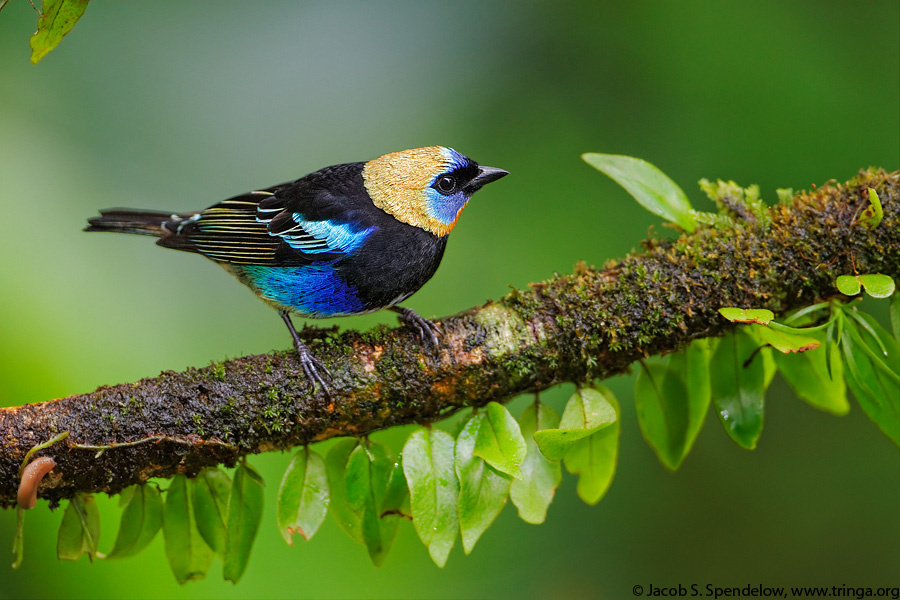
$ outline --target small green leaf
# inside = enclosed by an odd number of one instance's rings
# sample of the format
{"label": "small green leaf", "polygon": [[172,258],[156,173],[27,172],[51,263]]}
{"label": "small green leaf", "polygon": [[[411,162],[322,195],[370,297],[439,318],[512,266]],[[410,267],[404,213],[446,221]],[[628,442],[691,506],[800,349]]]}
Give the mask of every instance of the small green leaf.
{"label": "small green leaf", "polygon": [[232,484],[231,478],[223,471],[217,468],[206,468],[201,470],[191,487],[194,514],[198,531],[209,546],[219,555],[223,555],[225,551],[224,543],[228,511],[228,505]]}
{"label": "small green leaf", "polygon": [[337,441],[325,458],[327,479],[329,491],[329,510],[345,533],[357,542],[364,544],[360,513],[351,506],[348,498],[345,474],[348,460],[350,455],[358,445],[358,440],[350,438],[345,438]]}
{"label": "small green leaf", "polygon": [[490,402],[486,407],[485,418],[481,420],[481,424],[474,447],[474,455],[479,456],[496,469],[513,477],[521,478],[520,466],[525,457],[526,449],[525,441],[514,418],[504,406],[496,402]]}
{"label": "small green leaf", "polygon": [[482,534],[496,518],[506,503],[510,487],[509,478],[497,472],[480,457],[476,455],[477,441],[481,439],[484,422],[490,418],[487,414],[473,414],[466,421],[456,440],[455,449],[455,469],[459,482],[458,515],[464,551],[468,555]]}
{"label": "small green leaf", "polygon": [[849,296],[853,296],[859,294],[861,290],[861,282],[856,276],[842,275],[837,277],[836,284],[837,289],[843,294]]}
{"label": "small green leaf", "polygon": [[135,555],[143,549],[156,535],[162,526],[163,506],[159,490],[155,485],[150,484],[136,485],[122,513],[119,531],[112,551],[108,554],[106,558],[121,558]]}
{"label": "small green leaf", "polygon": [[676,470],[683,460],[687,438],[689,402],[687,389],[685,383],[681,377],[664,365],[656,363],[643,363],[635,384],[635,402],[639,426],[646,441],[653,448],[661,462],[669,469]]}
{"label": "small green leaf", "polygon": [[599,430],[587,437],[577,441],[565,456],[565,466],[570,473],[579,475],[576,491],[581,499],[588,504],[594,505],[603,497],[612,481],[616,467],[620,426],[618,404],[611,391],[603,386],[597,386],[597,390],[601,393],[614,409],[617,419],[609,426]]}
{"label": "small green leaf", "polygon": [[88,0],[44,0],[42,8],[41,15],[38,20],[38,28],[31,38],[30,45],[32,49],[31,63],[37,64],[43,57],[57,46],[64,36],[68,33],[83,14],[88,4]]}
{"label": "small green leaf", "polygon": [[860,224],[865,228],[871,230],[878,226],[881,222],[883,218],[883,208],[879,198],[875,190],[868,187],[868,196],[870,204],[862,213],[860,217]]}
{"label": "small green leaf", "polygon": [[63,517],[58,536],[57,551],[58,558],[62,560],[77,560],[83,553],[87,553],[91,562],[97,554],[97,548],[100,532],[100,522],[98,508],[93,496],[79,493],[70,500]]}
{"label": "small green leaf", "polygon": [[539,450],[533,436],[539,430],[556,428],[559,423],[559,416],[552,408],[542,403],[536,402],[527,407],[519,419],[521,430],[527,446],[527,453],[521,468],[523,477],[512,481],[509,492],[513,504],[517,507],[520,518],[528,523],[539,524],[544,522],[548,508],[562,479],[560,462],[551,462]]}
{"label": "small green leaf", "polygon": [[193,481],[188,479],[182,474],[176,474],[170,482],[166,495],[163,518],[163,531],[167,558],[176,580],[181,584],[191,580],[196,580],[204,578],[211,564],[214,554],[197,530],[190,494]]}
{"label": "small green leaf", "polygon": [[762,357],[758,356],[758,346],[752,338],[741,330],[730,333],[720,340],[710,362],[711,386],[713,401],[724,428],[731,438],[740,446],[746,449],[754,449],[763,425],[765,373]]}
{"label": "small green leaf", "polygon": [[786,332],[778,329],[752,324],[750,327],[754,335],[765,344],[769,344],[781,353],[802,353],[817,348],[821,342],[809,336]]}
{"label": "small green leaf", "polygon": [[358,510],[361,514],[361,533],[371,559],[376,566],[382,565],[389,551],[396,533],[397,520],[396,515],[382,515],[389,508],[385,502],[392,477],[396,470],[396,464],[385,445],[367,441],[365,445],[359,445],[351,453],[348,459],[345,476],[348,499],[351,506],[358,506]]}
{"label": "small green leaf", "polygon": [[403,469],[409,486],[411,510],[415,528],[422,542],[428,547],[431,557],[438,566],[444,565],[454,544],[458,527],[457,502],[459,491],[454,462],[454,440],[448,433],[435,429],[419,427],[410,435],[403,449]]}
{"label": "small green leaf", "polygon": [[895,290],[895,283],[890,276],[881,274],[866,274],[857,276],[858,282],[864,287],[867,294],[875,298],[886,298],[892,295]]}
{"label": "small green leaf", "polygon": [[310,539],[316,532],[326,516],[329,500],[329,493],[325,462],[321,456],[306,445],[293,456],[286,470],[279,488],[276,503],[276,515],[279,530],[287,543],[293,545],[293,534],[299,534],[306,540]]}
{"label": "small green leaf", "polygon": [[264,501],[264,482],[256,470],[243,460],[238,466],[234,475],[228,508],[225,539],[225,551],[223,557],[223,578],[237,583],[245,571],[262,516]]}
{"label": "small green leaf", "polygon": [[743,323],[756,323],[762,325],[768,325],[774,318],[774,313],[766,309],[745,309],[733,307],[718,308],[718,312],[725,318],[732,322]]}
{"label": "small green leaf", "polygon": [[[810,351],[795,355],[776,353],[774,359],[780,372],[799,398],[816,408],[839,416],[849,413],[849,403],[847,399],[842,365],[839,353],[832,358],[830,374],[826,362],[828,349],[827,344]],[[825,335],[820,333],[819,338]]]}
{"label": "small green leaf", "polygon": [[612,404],[605,398],[604,394],[593,388],[578,388],[568,401],[557,429],[547,429],[535,432],[534,438],[544,456],[552,461],[560,461],[578,440],[588,437],[600,429],[608,426],[616,420],[616,412]]}
{"label": "small green leaf", "polygon": [[696,228],[696,221],[691,212],[691,205],[686,195],[679,186],[655,166],[644,160],[627,156],[591,153],[587,153],[581,156],[586,162],[611,178],[624,188],[646,209],[678,225],[687,232],[693,232]]}

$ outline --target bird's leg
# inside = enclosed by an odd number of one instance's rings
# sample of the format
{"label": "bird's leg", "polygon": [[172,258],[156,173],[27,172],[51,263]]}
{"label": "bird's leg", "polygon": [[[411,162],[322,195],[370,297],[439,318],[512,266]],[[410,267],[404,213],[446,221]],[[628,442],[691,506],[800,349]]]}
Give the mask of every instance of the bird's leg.
{"label": "bird's leg", "polygon": [[300,339],[294,327],[289,314],[285,311],[278,311],[289,330],[304,373],[314,386],[316,382],[320,383],[327,394],[329,391],[329,386],[323,378],[323,374],[329,381],[333,378],[326,368],[316,359],[311,351]]}
{"label": "bird's leg", "polygon": [[397,306],[393,306],[389,309],[399,314],[399,320],[405,325],[415,330],[423,341],[430,345],[433,349],[437,349],[439,345],[439,341],[438,334],[440,330],[437,324],[421,316],[413,310],[405,307]]}

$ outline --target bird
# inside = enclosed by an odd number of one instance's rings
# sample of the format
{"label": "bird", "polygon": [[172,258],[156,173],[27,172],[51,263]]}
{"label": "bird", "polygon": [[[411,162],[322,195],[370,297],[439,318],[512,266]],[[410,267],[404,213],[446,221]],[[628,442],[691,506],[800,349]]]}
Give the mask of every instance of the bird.
{"label": "bird", "polygon": [[410,308],[398,306],[432,278],[442,260],[448,237],[472,195],[482,187],[509,174],[505,170],[481,165],[450,147],[430,146],[385,154],[372,160],[329,166],[294,180],[231,197],[203,210],[177,213],[119,208],[100,210],[100,215],[90,218],[84,231],[102,231],[154,236],[158,246],[200,254],[220,265],[278,312],[287,327],[305,376],[314,387],[317,382],[328,392],[331,375],[296,334],[291,314],[306,318],[324,318],[365,314],[387,309],[398,313],[400,322],[414,330],[426,345],[437,348],[439,327]]}

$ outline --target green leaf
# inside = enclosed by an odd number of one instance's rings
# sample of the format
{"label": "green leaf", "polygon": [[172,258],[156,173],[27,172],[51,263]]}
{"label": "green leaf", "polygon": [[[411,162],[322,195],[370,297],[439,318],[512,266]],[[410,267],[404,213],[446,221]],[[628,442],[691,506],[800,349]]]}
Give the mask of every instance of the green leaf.
{"label": "green leaf", "polygon": [[696,221],[692,214],[689,200],[679,186],[655,166],[643,160],[627,156],[591,153],[587,153],[581,156],[586,162],[611,178],[624,188],[643,206],[650,211],[678,225],[687,232],[693,232],[696,228]]}
{"label": "green leaf", "polygon": [[513,504],[517,507],[520,518],[528,523],[539,524],[544,522],[548,508],[562,479],[560,462],[551,462],[539,450],[533,436],[539,430],[556,428],[559,423],[559,416],[552,408],[542,403],[536,402],[528,406],[519,419],[521,430],[527,446],[527,453],[521,468],[523,477],[512,481],[509,493]]}
{"label": "green leaf", "polygon": [[755,341],[743,331],[736,331],[729,334],[719,341],[710,363],[712,398],[724,428],[731,438],[740,446],[746,449],[755,449],[763,424],[765,372],[762,356],[756,356],[758,347]]}
{"label": "green leaf", "polygon": [[410,492],[411,511],[415,528],[422,542],[428,547],[431,557],[438,566],[444,565],[453,546],[458,528],[457,502],[459,491],[454,462],[454,440],[448,433],[435,429],[419,427],[408,438],[403,451],[403,467]]}
{"label": "green leaf", "polygon": [[163,517],[163,530],[166,554],[173,573],[180,584],[190,581],[204,578],[211,564],[214,555],[212,550],[203,539],[197,529],[190,496],[193,481],[188,479],[182,474],[176,474],[172,479],[166,494]]}
{"label": "green leaf", "polygon": [[57,549],[57,557],[62,560],[77,560],[83,553],[87,553],[91,562],[97,553],[97,548],[100,532],[100,522],[98,509],[93,496],[79,493],[70,500],[63,517],[58,536]]}
{"label": "green leaf", "polygon": [[14,538],[12,551],[15,558],[11,566],[12,569],[18,569],[21,565],[23,561],[24,549],[24,526],[25,510],[20,506],[16,506],[17,522]]}
{"label": "green leaf", "polygon": [[886,298],[892,295],[896,288],[895,283],[890,276],[881,274],[865,274],[856,276],[858,280],[865,289],[867,294],[875,298]]}
{"label": "green leaf", "polygon": [[568,401],[557,429],[548,429],[535,432],[534,438],[544,456],[552,461],[560,461],[578,440],[588,437],[600,429],[608,426],[616,420],[616,411],[611,403],[598,390],[591,388],[578,388]]}
{"label": "green leaf", "polygon": [[358,445],[358,440],[350,438],[338,440],[326,456],[326,470],[329,493],[329,510],[346,534],[359,543],[364,544],[360,513],[351,506],[348,498],[345,474],[348,460],[350,455]]}
{"label": "green leaf", "polygon": [[718,312],[725,318],[732,322],[743,323],[756,323],[762,325],[768,325],[774,318],[774,313],[766,309],[745,309],[733,307],[718,308]]}
{"label": "green leaf", "polygon": [[118,534],[112,550],[106,558],[121,558],[135,555],[151,542],[162,526],[163,512],[163,506],[161,496],[157,486],[150,484],[144,484],[135,486],[122,513]]}
{"label": "green leaf", "polygon": [[376,566],[382,565],[389,551],[396,533],[397,515],[383,515],[384,511],[392,509],[396,504],[396,499],[392,499],[391,506],[386,506],[386,499],[397,464],[384,445],[368,441],[366,446],[359,445],[351,453],[348,459],[345,476],[348,497],[351,506],[357,506],[361,514],[361,533],[371,559]]}
{"label": "green leaf", "polygon": [[57,46],[64,36],[68,33],[83,14],[88,4],[88,0],[44,0],[42,8],[41,15],[38,20],[38,28],[31,38],[30,43],[32,50],[31,62],[36,65],[43,57]]}
{"label": "green leaf", "polygon": [[237,583],[245,571],[262,516],[264,501],[264,482],[256,470],[243,460],[235,471],[228,507],[225,540],[225,551],[223,557],[223,578]]}
{"label": "green leaf", "polygon": [[276,513],[278,528],[287,543],[293,545],[293,534],[299,534],[306,540],[310,539],[316,532],[326,516],[329,500],[329,493],[325,462],[321,456],[306,445],[294,455],[285,472],[278,492],[276,504]]}
{"label": "green leaf", "polygon": [[679,375],[686,385],[688,394],[688,424],[683,453],[682,461],[690,451],[705,421],[711,400],[710,366],[711,344],[709,339],[694,340],[685,350],[671,354],[669,358],[669,369]]}
{"label": "green leaf", "polygon": [[224,555],[225,549],[224,543],[228,511],[228,506],[232,483],[231,478],[223,471],[217,468],[206,468],[201,470],[191,486],[193,507],[197,528],[206,543],[219,555]]}
{"label": "green leaf", "polygon": [[526,449],[525,441],[514,418],[504,406],[496,402],[490,402],[486,407],[485,419],[480,420],[481,424],[474,447],[474,455],[479,456],[496,469],[513,477],[521,478],[520,466],[525,457]]}
{"label": "green leaf", "polygon": [[883,218],[883,208],[879,198],[875,190],[868,187],[868,196],[870,204],[862,213],[860,217],[860,224],[865,228],[870,230],[876,227],[880,224]]}
{"label": "green leaf", "polygon": [[[830,373],[827,363],[827,353],[828,349],[827,344],[810,351],[795,355],[789,355],[778,353],[774,357],[779,371],[799,398],[816,408],[839,416],[849,413],[849,403],[847,399],[842,364],[839,354],[832,357]],[[816,337],[824,337],[823,333]]]}
{"label": "green leaf", "polygon": [[770,345],[781,353],[802,353],[817,348],[820,343],[818,340],[808,336],[794,333],[789,333],[778,329],[752,324],[750,327],[753,333],[762,343]]}
{"label": "green leaf", "polygon": [[[844,334],[841,339],[841,347],[847,368],[847,383],[864,412],[896,446],[900,446],[900,385],[883,371],[874,366],[870,355],[861,347],[866,343],[849,319],[844,325]],[[890,349],[889,363],[896,364],[898,358],[895,346]]]}
{"label": "green leaf", "polygon": [[456,440],[455,449],[455,469],[459,484],[458,515],[464,551],[468,555],[482,534],[497,517],[506,503],[510,487],[509,478],[497,472],[475,453],[484,427],[484,423],[490,419],[488,414],[473,414],[466,421]]}
{"label": "green leaf", "polygon": [[610,426],[599,430],[587,437],[577,441],[565,456],[565,466],[570,473],[579,475],[576,491],[581,499],[588,504],[594,505],[603,497],[612,481],[616,467],[620,426],[619,419],[619,406],[611,391],[603,386],[597,386],[597,390],[602,394],[615,411],[616,419]]}
{"label": "green leaf", "polygon": [[896,342],[900,344],[900,292],[895,291],[892,295],[890,300],[889,311],[893,337]]}
{"label": "green leaf", "polygon": [[859,279],[856,276],[842,275],[837,277],[835,284],[837,288],[843,295],[852,296],[859,294],[861,290],[861,284]]}

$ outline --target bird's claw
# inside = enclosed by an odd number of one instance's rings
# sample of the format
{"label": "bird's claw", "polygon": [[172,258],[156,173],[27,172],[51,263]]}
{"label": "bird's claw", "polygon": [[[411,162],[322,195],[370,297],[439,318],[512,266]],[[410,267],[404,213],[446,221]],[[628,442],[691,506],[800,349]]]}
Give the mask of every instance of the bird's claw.
{"label": "bird's claw", "polygon": [[320,384],[327,395],[330,391],[330,387],[328,382],[333,382],[333,378],[329,371],[316,359],[308,348],[304,345],[299,346],[295,345],[303,372],[314,388],[316,383]]}
{"label": "bird's claw", "polygon": [[441,331],[437,324],[421,316],[413,310],[405,307],[392,307],[391,310],[398,313],[400,321],[405,325],[413,329],[418,335],[422,341],[429,345],[432,350],[436,350],[439,346],[439,339],[438,335]]}

